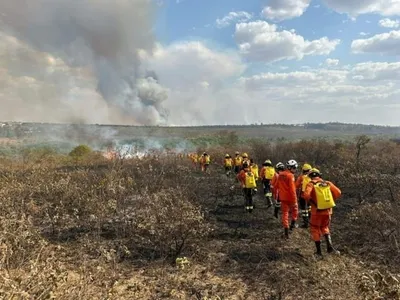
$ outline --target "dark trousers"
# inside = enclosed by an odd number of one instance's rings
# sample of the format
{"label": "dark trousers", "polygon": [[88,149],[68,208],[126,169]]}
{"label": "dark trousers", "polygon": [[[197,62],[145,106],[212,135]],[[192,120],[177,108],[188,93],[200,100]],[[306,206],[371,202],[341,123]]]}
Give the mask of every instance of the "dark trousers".
{"label": "dark trousers", "polygon": [[232,166],[225,166],[225,172],[227,173],[232,171]]}
{"label": "dark trousers", "polygon": [[264,195],[268,195],[267,194],[271,193],[271,180],[267,179],[263,179],[262,183],[263,185]]}
{"label": "dark trousers", "polygon": [[300,214],[303,220],[303,226],[304,228],[308,228],[309,224],[310,213],[309,212],[309,207],[307,203],[304,198],[300,197],[299,196],[299,200]]}
{"label": "dark trousers", "polygon": [[240,171],[240,166],[235,166],[234,169],[234,171],[237,175]]}
{"label": "dark trousers", "polygon": [[251,211],[253,210],[253,189],[249,188],[243,188],[243,192],[245,201],[245,206],[246,210]]}
{"label": "dark trousers", "polygon": [[308,206],[306,200],[304,198],[300,197],[299,200],[299,204],[301,216],[304,217],[302,218],[307,217],[307,219],[309,215],[308,210]]}

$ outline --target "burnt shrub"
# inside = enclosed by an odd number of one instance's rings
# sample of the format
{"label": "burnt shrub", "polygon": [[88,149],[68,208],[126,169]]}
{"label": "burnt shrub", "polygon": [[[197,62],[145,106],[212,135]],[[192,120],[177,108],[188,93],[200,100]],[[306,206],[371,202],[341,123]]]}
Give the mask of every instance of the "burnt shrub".
{"label": "burnt shrub", "polygon": [[348,215],[348,219],[346,223],[346,229],[342,235],[347,243],[353,246],[358,252],[371,259],[394,264],[400,263],[400,208],[397,203],[386,201],[380,201],[375,203],[367,203],[354,210]]}
{"label": "burnt shrub", "polygon": [[135,203],[132,215],[132,237],[136,238],[139,243],[163,257],[170,256],[174,259],[182,253],[185,248],[195,248],[195,243],[201,241],[211,231],[211,227],[205,219],[204,214],[199,206],[192,201],[184,191],[168,188],[155,193],[140,195],[135,198]]}

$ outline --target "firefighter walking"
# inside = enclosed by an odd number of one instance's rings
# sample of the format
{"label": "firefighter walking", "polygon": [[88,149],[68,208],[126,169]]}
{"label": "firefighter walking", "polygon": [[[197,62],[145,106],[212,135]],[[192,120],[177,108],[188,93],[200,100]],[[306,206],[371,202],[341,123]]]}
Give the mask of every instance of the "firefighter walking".
{"label": "firefighter walking", "polygon": [[238,181],[239,181],[243,190],[244,197],[245,201],[245,210],[250,213],[252,212],[254,208],[253,201],[253,194],[254,188],[255,190],[257,186],[256,182],[255,175],[251,170],[247,162],[246,161],[243,165],[243,169],[241,170],[237,176]]}
{"label": "firefighter walking", "polygon": [[296,183],[296,187],[298,195],[299,200],[300,214],[302,218],[303,221],[302,228],[308,228],[309,222],[309,208],[307,203],[303,196],[305,189],[307,185],[311,180],[311,179],[308,175],[313,167],[309,164],[305,163],[302,168],[302,174],[297,178]]}
{"label": "firefighter walking", "polygon": [[233,160],[229,154],[226,154],[224,160],[223,165],[224,163],[224,168],[226,176],[229,177],[231,175],[232,171],[233,164]]}
{"label": "firefighter walking", "polygon": [[312,179],[307,185],[304,194],[304,199],[311,205],[312,213],[311,212],[310,229],[311,235],[316,247],[316,254],[318,257],[322,257],[321,242],[321,236],[324,236],[326,241],[328,253],[341,254],[333,246],[330,231],[330,225],[333,209],[336,205],[335,203],[341,195],[341,190],[330,181],[324,181],[321,177],[321,172],[317,169],[313,167],[308,176]]}
{"label": "firefighter walking", "polygon": [[272,164],[271,160],[267,159],[262,165],[261,171],[260,172],[260,176],[263,188],[264,196],[267,202],[267,204],[268,208],[272,206],[273,202],[272,201],[272,195],[271,182],[275,175],[275,169],[272,165]]}
{"label": "firefighter walking", "polygon": [[[298,209],[297,196],[295,184],[295,179],[294,174],[298,166],[297,162],[294,160],[289,160],[286,164],[286,170],[280,173],[278,177],[276,185],[278,190],[278,196],[281,203],[282,217],[282,224],[284,228],[284,237],[289,238],[289,230],[292,230],[297,227]],[[289,225],[289,215],[291,215],[291,221]]]}

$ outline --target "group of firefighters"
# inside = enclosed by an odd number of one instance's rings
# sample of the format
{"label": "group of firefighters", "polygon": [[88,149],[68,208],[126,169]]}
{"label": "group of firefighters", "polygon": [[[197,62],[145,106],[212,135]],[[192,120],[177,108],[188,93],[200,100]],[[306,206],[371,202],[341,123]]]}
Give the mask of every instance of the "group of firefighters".
{"label": "group of firefighters", "polygon": [[224,168],[228,177],[232,171],[236,174],[237,180],[243,190],[245,201],[245,209],[250,213],[254,210],[253,197],[257,192],[257,182],[261,182],[265,199],[266,199],[268,208],[274,205],[274,215],[277,219],[281,209],[281,219],[284,230],[284,237],[289,239],[289,234],[293,229],[298,228],[297,222],[299,209],[303,222],[302,227],[306,228],[310,227],[311,236],[315,243],[317,256],[322,256],[321,245],[321,236],[324,236],[327,244],[327,253],[339,254],[339,252],[333,247],[329,228],[332,214],[332,210],[335,206],[335,202],[341,195],[341,190],[331,182],[322,179],[320,171],[307,163],[303,164],[301,175],[295,178],[295,174],[298,168],[298,163],[292,159],[286,162],[286,165],[279,161],[274,167],[271,160],[267,159],[262,165],[260,172],[256,163],[245,153],[236,152],[234,159],[227,153],[224,159]]}
{"label": "group of firefighters", "polygon": [[194,167],[200,166],[201,171],[206,172],[208,171],[208,168],[211,163],[211,159],[209,154],[205,152],[201,155],[201,156],[196,153],[189,153],[188,156],[191,160],[193,164]]}

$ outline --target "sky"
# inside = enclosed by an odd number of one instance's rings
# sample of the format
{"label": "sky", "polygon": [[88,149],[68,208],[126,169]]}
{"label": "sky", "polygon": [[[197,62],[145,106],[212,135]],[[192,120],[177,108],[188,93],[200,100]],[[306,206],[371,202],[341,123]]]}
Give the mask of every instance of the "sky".
{"label": "sky", "polygon": [[24,14],[21,10],[23,0],[0,0],[1,21],[0,42],[0,102],[5,109],[0,110],[0,120],[105,123],[160,125],[197,125],[273,123],[340,122],[400,126],[400,0],[138,0],[100,1],[34,0]]}

